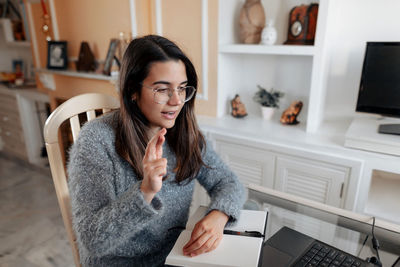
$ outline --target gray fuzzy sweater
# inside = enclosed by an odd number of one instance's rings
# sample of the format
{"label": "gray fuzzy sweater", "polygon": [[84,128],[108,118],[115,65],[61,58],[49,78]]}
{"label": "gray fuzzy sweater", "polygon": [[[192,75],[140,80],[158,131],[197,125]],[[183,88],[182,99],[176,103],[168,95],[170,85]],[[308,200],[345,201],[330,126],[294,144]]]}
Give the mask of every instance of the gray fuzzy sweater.
{"label": "gray fuzzy sweater", "polygon": [[[74,230],[76,234],[82,266],[162,266],[180,233],[176,227],[184,227],[187,221],[194,188],[194,182],[177,184],[173,170],[177,161],[174,154],[165,141],[163,148],[163,157],[168,160],[167,169],[169,176],[163,183],[161,191],[157,193],[152,202],[148,204],[144,199],[140,189],[141,182],[129,164],[115,152],[115,140],[114,113],[109,113],[84,125],[77,140],[71,148],[68,166],[69,186],[72,209]],[[217,209],[224,212],[230,217],[228,224],[234,223],[238,219],[239,211],[245,201],[245,191],[235,175],[208,145],[203,154],[203,161],[212,168],[202,167],[196,179],[207,191],[211,198],[209,210]]]}

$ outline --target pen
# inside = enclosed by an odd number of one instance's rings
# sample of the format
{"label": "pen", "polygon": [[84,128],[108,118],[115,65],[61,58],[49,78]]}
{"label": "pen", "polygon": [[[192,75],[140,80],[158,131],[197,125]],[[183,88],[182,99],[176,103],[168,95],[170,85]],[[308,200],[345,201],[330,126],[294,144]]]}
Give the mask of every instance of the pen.
{"label": "pen", "polygon": [[256,231],[244,231],[244,232],[228,230],[224,230],[223,234],[234,235],[246,236],[253,237],[265,237],[260,232]]}

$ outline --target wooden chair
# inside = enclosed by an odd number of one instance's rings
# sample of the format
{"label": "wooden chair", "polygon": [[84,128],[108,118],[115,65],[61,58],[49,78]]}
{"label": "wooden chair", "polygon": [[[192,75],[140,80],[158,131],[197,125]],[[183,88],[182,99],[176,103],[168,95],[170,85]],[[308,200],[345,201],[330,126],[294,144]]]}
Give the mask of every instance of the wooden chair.
{"label": "wooden chair", "polygon": [[67,179],[65,165],[62,151],[61,151],[59,130],[62,123],[69,120],[73,139],[74,142],[77,138],[80,130],[79,114],[86,113],[88,122],[96,117],[96,110],[101,110],[105,113],[119,107],[119,101],[114,97],[102,94],[94,93],[89,93],[73,97],[62,104],[51,113],[46,122],[44,128],[44,137],[52,176],[64,224],[66,228],[69,241],[73,251],[74,261],[76,266],[80,266],[79,254],[76,242],[76,238],[72,226],[72,221],[70,201],[70,197],[67,184]]}

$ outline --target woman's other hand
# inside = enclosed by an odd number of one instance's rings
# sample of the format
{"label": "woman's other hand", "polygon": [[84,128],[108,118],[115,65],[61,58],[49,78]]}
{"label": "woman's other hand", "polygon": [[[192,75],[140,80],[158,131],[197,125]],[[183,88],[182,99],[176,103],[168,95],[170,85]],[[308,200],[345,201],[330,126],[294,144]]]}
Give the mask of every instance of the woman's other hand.
{"label": "woman's other hand", "polygon": [[206,216],[196,224],[192,232],[191,238],[187,244],[183,248],[183,254],[187,256],[193,257],[203,253],[209,252],[215,249],[219,244],[222,239],[223,235],[224,228],[228,220],[228,216],[224,213],[217,210],[213,210]]}
{"label": "woman's other hand", "polygon": [[162,146],[165,140],[166,129],[162,128],[161,130],[157,132],[149,142],[146,148],[145,154],[142,162],[143,164],[143,180],[141,186],[141,190],[147,203],[151,203],[156,193],[160,191],[162,187],[162,182],[163,176],[165,176],[167,172],[167,159],[162,157],[163,149],[162,151]]}

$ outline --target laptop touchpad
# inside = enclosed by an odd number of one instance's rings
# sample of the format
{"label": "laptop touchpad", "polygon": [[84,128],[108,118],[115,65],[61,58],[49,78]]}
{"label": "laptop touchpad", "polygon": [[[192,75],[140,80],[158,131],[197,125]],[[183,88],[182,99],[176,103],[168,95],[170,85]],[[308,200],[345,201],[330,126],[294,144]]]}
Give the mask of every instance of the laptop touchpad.
{"label": "laptop touchpad", "polygon": [[292,259],[292,256],[276,249],[276,248],[266,244],[263,248],[262,250],[262,254],[261,259],[262,257],[262,263],[261,267],[271,266],[278,267],[288,266],[288,265]]}

